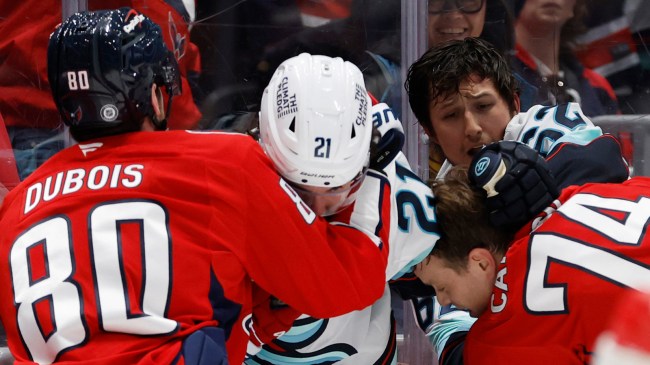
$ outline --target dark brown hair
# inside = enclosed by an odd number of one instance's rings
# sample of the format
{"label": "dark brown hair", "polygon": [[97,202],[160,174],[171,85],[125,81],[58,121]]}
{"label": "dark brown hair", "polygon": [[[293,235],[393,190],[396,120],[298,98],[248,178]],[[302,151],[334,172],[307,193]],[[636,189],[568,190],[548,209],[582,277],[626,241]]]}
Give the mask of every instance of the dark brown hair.
{"label": "dark brown hair", "polygon": [[484,248],[495,254],[504,254],[512,239],[512,233],[494,228],[489,223],[487,210],[485,206],[485,192],[472,187],[469,183],[466,168],[457,166],[450,170],[443,180],[437,180],[432,183],[432,188],[436,203],[436,210],[441,230],[441,237],[430,254],[449,261],[450,267],[457,269],[464,268],[470,251],[475,248]]}
{"label": "dark brown hair", "polygon": [[516,112],[515,97],[518,92],[518,85],[505,58],[490,43],[478,38],[469,37],[462,40],[456,40],[448,41],[432,47],[414,63],[409,68],[405,85],[408,94],[410,107],[421,125],[430,135],[434,135],[429,115],[429,103],[439,97],[445,98],[459,92],[459,84],[472,75],[478,75],[482,80],[486,78],[492,80],[499,94],[507,103],[512,113]]}

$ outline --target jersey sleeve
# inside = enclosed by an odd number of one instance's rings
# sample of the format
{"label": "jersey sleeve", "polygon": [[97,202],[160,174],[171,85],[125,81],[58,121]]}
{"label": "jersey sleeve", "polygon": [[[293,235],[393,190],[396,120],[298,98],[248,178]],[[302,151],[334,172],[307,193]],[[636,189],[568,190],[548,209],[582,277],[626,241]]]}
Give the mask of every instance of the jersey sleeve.
{"label": "jersey sleeve", "polygon": [[521,142],[536,150],[545,158],[557,144],[567,142],[584,145],[603,134],[601,128],[594,125],[592,121],[583,113],[578,103],[567,103],[554,106],[547,106],[537,105],[530,108],[527,112],[518,114],[511,120],[506,128],[503,139]]}
{"label": "jersey sleeve", "polygon": [[332,225],[315,215],[283,179],[277,175],[270,161],[259,147],[248,150],[242,187],[249,198],[243,215],[250,226],[246,231],[244,262],[250,276],[259,286],[278,299],[303,313],[319,318],[332,317],[368,306],[382,295],[385,283],[385,268],[387,257],[387,249],[376,235],[375,227],[352,227],[342,224]]}
{"label": "jersey sleeve", "polygon": [[558,188],[562,189],[570,185],[581,185],[587,183],[621,183],[629,178],[629,168],[623,156],[619,142],[611,135],[603,135],[584,145],[569,143],[560,143],[553,149],[547,158],[548,166],[558,184]]}
{"label": "jersey sleeve", "polygon": [[422,181],[412,170],[404,154],[400,152],[392,162],[386,167],[385,171],[390,180],[392,191],[391,201],[392,205],[391,217],[390,252],[387,268],[387,279],[396,280],[412,272],[414,266],[428,256],[440,236],[440,230],[438,225],[434,207],[434,198],[430,187]]}
{"label": "jersey sleeve", "polygon": [[462,364],[462,353],[466,335],[476,320],[475,318],[471,317],[467,311],[461,310],[451,305],[445,306],[441,306],[433,295],[428,297],[415,298],[410,301],[413,306],[416,321],[434,347],[439,364],[446,365]]}

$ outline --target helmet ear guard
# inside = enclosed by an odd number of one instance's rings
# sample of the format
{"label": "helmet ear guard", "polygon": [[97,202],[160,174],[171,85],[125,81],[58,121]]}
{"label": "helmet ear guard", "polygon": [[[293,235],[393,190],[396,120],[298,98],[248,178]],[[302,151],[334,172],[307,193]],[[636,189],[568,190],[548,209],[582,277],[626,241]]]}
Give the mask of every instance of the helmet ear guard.
{"label": "helmet ear guard", "polygon": [[50,37],[48,49],[48,75],[54,100],[65,124],[69,126],[71,134],[79,141],[110,135],[139,130],[145,117],[150,116],[158,130],[166,128],[166,121],[156,119],[151,100],[152,84],[164,87],[169,97],[167,104],[167,115],[170,110],[172,96],[180,92],[180,77],[177,64],[173,55],[164,44],[160,27],[144,15],[129,8],[121,8],[116,10],[76,13],[63,22]]}

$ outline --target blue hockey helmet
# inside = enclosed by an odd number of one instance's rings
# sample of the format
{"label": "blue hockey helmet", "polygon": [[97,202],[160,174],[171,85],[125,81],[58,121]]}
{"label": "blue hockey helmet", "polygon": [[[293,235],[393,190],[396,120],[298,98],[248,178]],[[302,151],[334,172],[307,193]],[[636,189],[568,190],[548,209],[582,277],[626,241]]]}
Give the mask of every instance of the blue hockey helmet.
{"label": "blue hockey helmet", "polygon": [[151,99],[152,85],[155,84],[166,89],[168,96],[167,113],[170,109],[172,96],[180,93],[180,77],[176,60],[163,41],[161,28],[147,17],[133,9],[125,7],[115,10],[76,13],[63,22],[51,35],[48,48],[48,75],[55,103],[66,125],[70,126],[71,135],[78,141],[139,130],[146,115],[151,118],[157,129],[166,129],[166,121],[156,119]]}

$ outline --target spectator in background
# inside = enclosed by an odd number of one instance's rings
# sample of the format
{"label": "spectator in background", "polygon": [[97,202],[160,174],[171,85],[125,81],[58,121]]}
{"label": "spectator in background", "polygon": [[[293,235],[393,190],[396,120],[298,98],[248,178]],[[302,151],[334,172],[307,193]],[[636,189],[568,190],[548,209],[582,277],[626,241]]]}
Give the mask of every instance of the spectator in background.
{"label": "spectator in background", "polygon": [[[49,83],[47,77],[46,52],[49,35],[62,20],[61,0],[27,0],[23,1],[4,1],[0,3],[0,32],[3,36],[0,41],[0,113],[4,116],[21,180],[26,177],[50,157],[68,144],[64,137],[62,124],[51,97]],[[188,81],[195,79],[199,69],[198,49],[190,42],[188,25],[193,18],[194,11],[183,6],[182,2],[170,1],[122,0],[88,0],[88,9],[93,10],[130,6],[148,15],[163,28],[163,37],[169,49],[173,50],[180,66],[182,77],[182,95],[176,98],[174,111],[169,117],[170,129],[192,129],[197,126],[201,115],[193,99],[191,85]]]}
{"label": "spectator in background", "polygon": [[0,113],[0,183],[8,190],[10,190],[20,183],[14,154],[2,115]]}
{"label": "spectator in background", "polygon": [[517,0],[515,12],[517,16],[515,28],[516,40],[516,57],[513,61],[513,71],[530,83],[539,88],[534,101],[522,100],[522,111],[536,104],[551,105],[568,102],[576,102],[580,104],[585,115],[592,117],[605,114],[617,114],[619,111],[615,94],[609,82],[602,76],[583,66],[574,54],[574,39],[585,29],[582,21],[585,11],[585,0]]}
{"label": "spectator in background", "polygon": [[47,78],[46,50],[48,37],[54,29],[55,25],[61,22],[61,1],[26,1],[22,2],[4,1],[0,3],[0,71],[0,112],[4,117],[12,147],[13,147],[20,178],[24,179],[38,166],[58,151],[64,148],[64,142],[61,137],[62,125],[52,99]]}
{"label": "spectator in background", "polygon": [[514,44],[514,38],[512,34],[513,26],[511,11],[503,0],[428,0],[428,26],[427,30],[429,47],[439,44],[445,41],[456,39],[462,39],[466,37],[480,37],[491,43],[503,54],[510,54]]}
{"label": "spectator in background", "polygon": [[[200,81],[209,92],[204,108],[207,119],[217,119],[236,111],[257,111],[261,94],[271,78],[274,70],[285,60],[303,53],[319,54],[346,59],[358,66],[364,73],[369,90],[381,100],[389,101],[392,95],[383,95],[393,84],[397,84],[397,97],[401,97],[398,68],[396,73],[392,67],[399,62],[400,53],[399,42],[400,2],[393,0],[334,0],[330,1],[294,0],[269,1],[265,0],[251,0],[243,2],[235,0],[226,0],[219,2],[199,2],[197,12],[200,18],[193,34],[201,48],[205,66]],[[365,51],[370,51],[385,58],[375,65],[376,60]]]}
{"label": "spectator in background", "polygon": [[588,0],[587,5],[587,15],[585,19],[587,31],[576,39],[577,45],[576,53],[581,62],[587,67],[606,77],[612,86],[616,94],[621,112],[625,114],[645,114],[650,113],[650,50],[644,45],[648,43],[650,32],[650,2],[641,0],[624,0],[620,1],[602,0]]}

